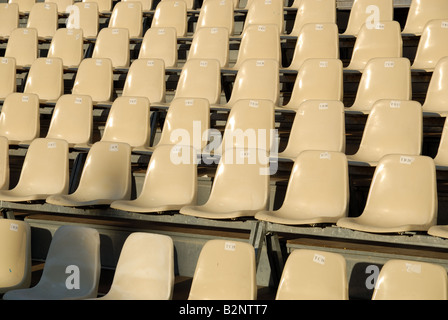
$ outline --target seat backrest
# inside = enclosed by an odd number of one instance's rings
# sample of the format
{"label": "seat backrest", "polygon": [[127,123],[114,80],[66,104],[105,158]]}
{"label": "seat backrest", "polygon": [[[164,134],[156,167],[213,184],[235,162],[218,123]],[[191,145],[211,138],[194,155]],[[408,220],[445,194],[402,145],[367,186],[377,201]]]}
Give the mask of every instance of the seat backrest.
{"label": "seat backrest", "polygon": [[296,16],[293,27],[290,34],[292,36],[297,36],[300,32],[302,26],[308,23],[336,23],[336,0],[301,0],[297,7],[297,11]]}
{"label": "seat backrest", "polygon": [[421,35],[425,26],[429,21],[437,19],[448,19],[448,2],[441,0],[435,0],[430,2],[426,1],[418,0],[412,0],[409,9],[406,20],[406,22],[402,33],[406,34]]}
{"label": "seat backrest", "polygon": [[34,61],[38,55],[38,39],[37,30],[33,28],[17,28],[12,31],[7,44],[5,52],[5,57],[11,58],[15,58],[17,67],[29,67]]}
{"label": "seat backrest", "polygon": [[112,9],[113,1],[111,0],[82,0],[83,3],[94,3],[97,5],[99,14],[100,13],[111,13]]}
{"label": "seat backrest", "polygon": [[111,100],[113,91],[113,69],[111,60],[106,58],[99,59],[88,58],[81,60],[72,90],[72,94],[90,95],[94,103],[98,102],[109,101]]}
{"label": "seat backrest", "polygon": [[45,3],[55,3],[57,6],[57,10],[59,14],[63,14],[67,12],[66,9],[74,4],[74,0],[44,0]]}
{"label": "seat backrest", "polygon": [[8,3],[11,4],[18,4],[19,6],[19,12],[22,13],[28,13],[32,10],[31,9],[36,2],[36,0],[8,0]]}
{"label": "seat backrest", "polygon": [[133,97],[146,97],[150,102],[150,103],[165,102],[166,85],[165,76],[165,66],[163,60],[159,59],[149,59],[141,58],[133,61],[128,71],[125,82],[123,87],[122,96]]}
{"label": "seat backrest", "polygon": [[9,155],[9,142],[7,138],[3,136],[0,136],[0,162],[1,160],[0,169],[0,190],[6,190],[9,188],[10,178]]}
{"label": "seat backrest", "polygon": [[3,104],[0,116],[0,136],[6,136],[11,144],[16,144],[22,141],[27,141],[32,140],[38,137],[40,133],[40,124],[39,97],[35,94],[13,93],[7,96]]}
{"label": "seat backrest", "polygon": [[218,60],[189,59],[183,67],[178,81],[175,93],[175,98],[204,98],[208,100],[210,104],[217,104],[220,102],[221,92],[221,69]]}
{"label": "seat backrest", "polygon": [[19,27],[19,5],[16,3],[2,3],[0,6],[0,37],[8,37],[14,29]]}
{"label": "seat backrest", "polygon": [[190,48],[187,59],[200,59],[204,60],[213,59],[217,59],[221,68],[227,68],[229,61],[229,38],[227,29],[220,27],[201,27],[200,29],[196,30]]}
{"label": "seat backrest", "polygon": [[276,300],[348,300],[348,283],[345,257],[337,253],[327,252],[318,250],[296,249],[291,252],[286,261],[282,274],[279,286],[277,290]]}
{"label": "seat backrest", "polygon": [[250,300],[256,300],[257,295],[256,278],[255,254],[253,246],[245,242],[213,239],[206,242],[201,251],[197,263],[188,299],[193,300],[211,300],[215,299]]}
{"label": "seat backrest", "polygon": [[55,58],[37,58],[33,63],[30,68],[27,79],[25,84],[24,93],[31,93],[39,95],[39,100],[43,101],[50,100],[57,100],[64,92],[64,82],[63,77],[64,69],[62,59],[54,57]]}
{"label": "seat backrest", "polygon": [[33,6],[29,14],[27,22],[27,28],[35,28],[37,31],[39,37],[53,37],[58,27],[58,9],[56,3],[46,2],[37,2]]}
{"label": "seat backrest", "polygon": [[0,261],[1,269],[0,293],[4,293],[11,290],[17,289],[28,288],[31,284],[31,267],[32,263],[31,258],[31,229],[28,223],[24,221],[13,219],[0,219]]}
{"label": "seat backrest", "polygon": [[62,59],[63,65],[65,68],[74,67],[78,67],[81,61],[84,57],[83,38],[83,30],[81,29],[60,28],[56,32],[52,39],[48,52],[47,57],[50,58],[58,58]]}
{"label": "seat backrest", "polygon": [[175,27],[165,27],[161,28],[151,27],[146,31],[142,41],[141,46],[138,57],[140,59],[163,59],[166,68],[176,67],[178,59],[177,38],[177,33]]}
{"label": "seat backrest", "polygon": [[92,54],[92,58],[97,59],[106,58],[110,59],[114,68],[128,68],[130,63],[130,42],[129,33],[128,29],[124,28],[103,28],[98,34]]}
{"label": "seat backrest", "polygon": [[386,57],[389,58],[398,58],[402,57],[402,52],[403,44],[401,34],[401,27],[397,21],[386,21],[379,23],[372,28],[365,24],[361,27],[355,42],[350,62],[346,69],[362,71],[370,60],[374,58]]}
{"label": "seat backrest", "polygon": [[448,43],[443,39],[446,39],[448,35],[448,19],[444,20],[432,20],[426,24],[418,44],[414,61],[412,65],[412,69],[421,69],[427,71],[433,71],[439,60],[448,55]]}
{"label": "seat backrest", "polygon": [[15,58],[0,58],[0,99],[4,99],[8,95],[12,93],[17,91],[16,74],[16,65]]}
{"label": "seat backrest", "polygon": [[158,3],[155,10],[154,17],[151,24],[151,28],[162,28],[173,27],[176,29],[176,33],[177,37],[184,37],[187,33],[188,24],[187,23],[187,7],[185,1],[169,0],[163,0]]}
{"label": "seat backrest", "polygon": [[339,59],[339,39],[338,28],[335,23],[320,23],[316,24],[312,23],[303,25],[297,37],[297,40],[291,62],[288,69],[299,70],[304,61],[310,58],[331,59]]}
{"label": "seat backrest", "polygon": [[91,142],[93,126],[93,113],[92,100],[90,96],[80,95],[74,95],[66,94],[59,98],[55,106],[50,122],[46,138],[59,139],[65,139],[70,145],[81,144],[87,144]]}
{"label": "seat backrest", "polygon": [[81,29],[84,38],[96,38],[99,30],[99,13],[98,2],[78,2],[71,6],[69,12],[69,16],[66,23],[66,28],[71,29]]}
{"label": "seat backrest", "polygon": [[435,161],[436,166],[448,167],[448,123],[446,120],[443,127],[440,140],[436,155],[434,158],[434,163]]}
{"label": "seat backrest", "polygon": [[448,90],[446,84],[448,80],[448,57],[443,57],[445,58],[441,58],[435,67],[430,80],[422,107],[423,112],[437,113],[441,115],[445,115],[448,114]]}
{"label": "seat backrest", "polygon": [[226,28],[229,37],[234,34],[234,5],[232,0],[206,0],[202,5],[200,10],[196,27],[195,33],[202,28]]}
{"label": "seat backrest", "polygon": [[142,11],[144,12],[148,12],[148,11],[152,10],[153,4],[153,0],[122,0],[125,2],[130,1],[134,2],[135,1],[140,3],[142,7]]}
{"label": "seat backrest", "polygon": [[410,260],[405,260],[391,259],[384,264],[378,276],[372,297],[372,300],[448,300],[447,275],[446,270],[442,266],[437,264]]}
{"label": "seat backrest", "polygon": [[122,2],[120,1],[114,5],[112,13],[109,21],[108,28],[123,28],[128,29],[130,38],[137,38],[142,36],[143,28],[143,18],[142,3],[134,1]]}
{"label": "seat backrest", "polygon": [[277,33],[282,34],[285,28],[284,25],[284,6],[283,1],[279,0],[251,0],[244,23],[243,31],[244,33],[245,29],[251,25],[267,25],[272,24],[277,26]]}
{"label": "seat backrest", "polygon": [[362,26],[364,24],[367,22],[373,26],[375,22],[382,21],[392,21],[394,13],[394,7],[393,0],[354,0],[350,13],[349,18],[345,32],[342,34],[356,37]]}
{"label": "seat backrest", "polygon": [[341,59],[309,59],[304,61],[304,62],[298,71],[291,94],[291,96],[287,103],[284,107],[290,109],[297,109],[301,103],[307,100],[343,100],[343,67]]}

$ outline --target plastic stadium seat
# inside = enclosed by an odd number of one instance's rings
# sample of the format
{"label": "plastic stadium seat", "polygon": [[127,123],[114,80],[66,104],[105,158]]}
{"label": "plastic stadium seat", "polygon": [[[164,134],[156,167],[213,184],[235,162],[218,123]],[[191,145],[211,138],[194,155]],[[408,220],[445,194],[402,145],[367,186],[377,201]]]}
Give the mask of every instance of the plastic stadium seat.
{"label": "plastic stadium seat", "polygon": [[335,23],[330,23],[316,24],[310,23],[304,25],[297,37],[297,40],[291,62],[286,69],[295,71],[299,70],[305,60],[312,58],[329,59],[339,59],[339,41],[338,28]]}
{"label": "plastic stadium seat", "polygon": [[344,256],[337,253],[326,252],[317,250],[297,249],[291,252],[286,261],[276,296],[276,300],[348,300],[348,289],[347,268]]}
{"label": "plastic stadium seat", "polygon": [[280,37],[277,26],[273,25],[249,25],[243,32],[238,51],[237,60],[231,69],[238,70],[245,61],[249,59],[270,60],[276,60],[280,68],[282,61],[281,48],[280,41]]}
{"label": "plastic stadium seat", "polygon": [[361,72],[364,70],[367,64],[371,59],[383,57],[392,58],[397,58],[402,57],[403,44],[400,25],[397,21],[386,21],[379,23],[372,28],[365,23],[361,28],[354,44],[353,51],[349,65],[346,68],[346,70],[355,70]]}
{"label": "plastic stadium seat", "polygon": [[114,200],[130,199],[131,193],[131,148],[127,143],[99,141],[94,144],[90,149],[80,177],[79,185],[73,193],[66,195],[59,195],[51,196],[46,199],[47,203],[63,206],[81,207],[83,206],[110,205]]}
{"label": "plastic stadium seat", "polygon": [[166,211],[180,210],[184,206],[196,204],[197,194],[197,169],[196,160],[197,154],[195,150],[192,146],[175,145],[159,145],[155,149],[151,156],[150,160],[141,192],[135,200],[123,201],[115,201],[111,203],[111,207],[116,209],[133,212],[150,213],[162,213]]}
{"label": "plastic stadium seat", "polygon": [[143,38],[139,52],[138,59],[162,59],[164,62],[166,68],[172,68],[177,67],[178,56],[177,41],[177,36],[176,29],[172,27],[160,28],[153,27],[147,30]]}
{"label": "plastic stadium seat", "polygon": [[175,98],[204,98],[208,100],[210,104],[219,104],[221,96],[221,69],[218,60],[209,60],[189,59],[184,65],[180,74],[175,93]]}
{"label": "plastic stadium seat", "polygon": [[93,3],[97,4],[99,14],[106,14],[111,13],[113,5],[113,1],[111,0],[82,0],[82,3]]}
{"label": "plastic stadium seat", "polygon": [[200,59],[204,60],[215,59],[219,61],[220,68],[227,68],[229,63],[229,37],[227,29],[220,27],[211,27],[213,28],[203,27],[195,32],[190,48],[187,59]]}
{"label": "plastic stadium seat", "polygon": [[224,28],[228,31],[228,36],[232,36],[234,33],[234,5],[232,0],[208,0],[203,2],[202,6],[200,10],[196,27],[195,33],[202,28]]}
{"label": "plastic stadium seat", "polygon": [[37,30],[33,28],[17,28],[12,31],[7,44],[5,52],[5,57],[10,58],[15,58],[17,68],[25,68],[30,67],[38,55],[38,41]]}
{"label": "plastic stadium seat", "polygon": [[177,37],[182,37],[186,36],[188,27],[187,20],[187,7],[185,1],[171,0],[163,0],[158,3],[155,11],[153,19],[151,24],[151,28],[164,28],[173,27],[176,29],[176,33]]}
{"label": "plastic stadium seat", "polygon": [[128,68],[130,63],[130,42],[129,33],[128,29],[122,28],[103,28],[98,34],[92,54],[92,58],[97,59],[107,58],[111,60],[113,69]]}
{"label": "plastic stadium seat", "polygon": [[57,10],[59,14],[63,14],[67,12],[67,8],[73,5],[74,4],[74,0],[44,0],[45,3],[55,3],[57,6]]}
{"label": "plastic stadium seat", "polygon": [[6,219],[0,219],[0,259],[2,267],[1,266],[0,281],[0,293],[4,293],[8,291],[25,288],[29,288],[31,284],[31,228],[27,222],[19,220],[4,218]]}
{"label": "plastic stadium seat", "polygon": [[31,10],[31,9],[36,2],[36,0],[8,0],[9,5],[14,3],[19,5],[19,13],[22,14],[28,14]]}
{"label": "plastic stadium seat", "polygon": [[81,29],[83,37],[87,39],[96,39],[99,29],[99,15],[98,2],[78,2],[73,5],[70,10],[68,20],[67,18],[66,28],[71,29]]}
{"label": "plastic stadium seat", "polygon": [[448,170],[448,139],[448,123],[445,121],[444,125],[442,129],[441,137],[437,151],[435,158],[434,156],[434,161],[437,169],[440,170]]}
{"label": "plastic stadium seat", "polygon": [[410,62],[407,58],[374,58],[368,62],[361,77],[354,102],[351,106],[345,109],[346,112],[355,113],[368,114],[376,101],[381,100],[412,100],[412,84]]}
{"label": "plastic stadium seat", "polygon": [[19,27],[19,7],[17,3],[13,3],[9,4],[2,3],[0,6],[0,39],[8,39],[12,31],[13,30]]}
{"label": "plastic stadium seat", "polygon": [[283,204],[278,210],[272,211],[260,211],[255,216],[256,219],[280,224],[293,225],[303,225],[323,223],[336,223],[339,218],[346,217],[348,212],[349,192],[349,182],[347,158],[344,153],[340,152],[312,150],[305,150],[299,154],[294,163]]}
{"label": "plastic stadium seat", "polygon": [[410,260],[403,260],[393,259],[387,261],[382,268],[378,276],[372,297],[372,300],[448,300],[447,275],[446,270],[441,266],[436,264]]}
{"label": "plastic stadium seat", "polygon": [[165,77],[165,66],[163,60],[159,59],[147,59],[141,58],[133,61],[128,71],[123,88],[122,96],[133,97],[146,97],[151,103],[164,103],[165,101],[166,86]]}
{"label": "plastic stadium seat", "polygon": [[287,103],[279,108],[292,109],[296,110],[299,107],[301,103],[307,100],[343,100],[343,67],[341,59],[306,59],[303,63],[299,70],[292,89],[291,96]]}
{"label": "plastic stadium seat", "polygon": [[108,28],[124,28],[129,30],[129,36],[131,39],[138,38],[142,37],[143,27],[143,17],[142,6],[140,2],[132,1],[120,1],[114,5],[112,13],[108,24]]}
{"label": "plastic stadium seat", "polygon": [[364,210],[359,217],[349,217],[338,220],[337,225],[344,228],[373,233],[396,233],[412,231],[426,231],[432,226],[436,224],[437,218],[437,194],[436,171],[433,159],[426,156],[412,156],[393,154],[384,156],[379,162],[375,170]]}
{"label": "plastic stadium seat", "polygon": [[448,19],[448,2],[441,0],[430,1],[430,2],[422,0],[412,0],[408,13],[403,31],[401,32],[404,34],[408,34],[420,36],[422,33],[425,26],[429,21],[437,19]]}
{"label": "plastic stadium seat", "polygon": [[31,66],[25,84],[24,93],[28,94],[32,93],[38,95],[40,102],[49,102],[56,101],[64,92],[63,69],[64,71],[63,63],[61,58],[37,58]]}
{"label": "plastic stadium seat", "polygon": [[150,12],[153,6],[153,0],[124,0],[122,1],[127,2],[131,1],[133,2],[135,1],[140,3],[142,7],[142,11],[145,12]]}
{"label": "plastic stadium seat", "polygon": [[16,92],[17,88],[16,79],[16,63],[14,58],[0,58],[0,99],[4,99],[10,94]]}
{"label": "plastic stadium seat", "polygon": [[[394,13],[394,7],[393,0],[354,0],[350,13],[349,18],[346,29],[342,35],[349,36],[357,36],[363,24],[367,22],[372,25],[376,22],[381,21],[392,21]],[[374,20],[378,18],[378,21]]]}
{"label": "plastic stadium seat", "polygon": [[255,253],[253,246],[245,242],[215,239],[206,242],[201,250],[193,277],[188,299],[191,300],[256,300],[257,296]]}
{"label": "plastic stadium seat", "polygon": [[50,58],[58,58],[62,59],[63,67],[66,68],[77,68],[82,60],[84,56],[83,41],[83,29],[75,29],[59,28],[56,32],[52,39],[48,52],[47,57]]}
{"label": "plastic stadium seat", "polygon": [[13,188],[9,190],[0,190],[0,201],[18,202],[44,200],[49,196],[55,194],[67,194],[69,185],[69,171],[68,144],[65,140],[53,139],[36,138],[31,143],[27,151],[17,185]]}
{"label": "plastic stadium seat", "polygon": [[127,237],[121,251],[112,282],[111,287],[107,294],[101,297],[96,300],[171,300],[174,286],[174,245],[172,240],[169,236],[150,233],[134,232]]}
{"label": "plastic stadium seat", "polygon": [[321,23],[336,23],[336,0],[299,0],[294,2],[295,6],[291,6],[297,8],[296,18],[295,18],[293,27],[291,31],[290,36],[298,36],[301,30],[302,26],[308,23],[318,24]]}
{"label": "plastic stadium seat", "polygon": [[33,6],[29,14],[27,22],[27,28],[34,28],[37,30],[39,39],[46,40],[51,40],[55,33],[58,28],[58,11],[56,3],[42,2],[37,2]]}
{"label": "plastic stadium seat", "polygon": [[212,219],[233,219],[233,218],[254,216],[258,211],[266,210],[268,205],[269,183],[269,157],[266,151],[259,149],[227,149],[222,154],[217,168],[209,198],[204,205],[194,206],[185,206],[180,211],[181,214],[203,218]]}
{"label": "plastic stadium seat", "polygon": [[448,57],[444,57],[439,60],[435,67],[430,79],[425,98],[423,105],[422,104],[423,115],[434,116],[438,116],[445,117],[448,113],[448,109],[447,105],[448,101],[448,91],[445,84],[447,83]]}
{"label": "plastic stadium seat", "polygon": [[73,225],[63,225],[56,230],[51,241],[41,278],[34,287],[9,291],[3,297],[4,300],[77,300],[97,297],[99,283],[101,263],[100,260],[100,238],[97,229]]}
{"label": "plastic stadium seat", "polygon": [[298,107],[290,132],[287,145],[283,151],[278,154],[278,158],[293,160],[302,152],[306,150],[319,150],[339,152],[345,152],[346,141],[345,140],[345,119],[344,106],[341,101],[329,100],[306,100]]}
{"label": "plastic stadium seat", "polygon": [[96,104],[102,102],[111,102],[113,91],[113,69],[111,60],[107,58],[99,59],[87,58],[82,60],[78,68],[74,84],[72,90],[72,94],[88,95],[91,96],[93,103]]}
{"label": "plastic stadium seat", "polygon": [[7,138],[3,136],[0,136],[0,186],[0,190],[4,190],[9,188],[10,178],[9,156],[9,142]]}
{"label": "plastic stadium seat", "polygon": [[360,165],[375,166],[382,157],[388,154],[396,154],[421,155],[423,140],[423,121],[421,104],[416,101],[407,100],[403,101],[385,100],[380,100],[375,102],[367,119],[359,148],[355,154],[348,156],[349,163]]}
{"label": "plastic stadium seat", "polygon": [[441,59],[448,55],[448,46],[445,40],[448,35],[448,19],[444,20],[432,20],[427,23],[421,36],[419,42],[415,56],[414,62],[411,66],[412,70],[422,70],[428,72],[432,72],[439,61]]}
{"label": "plastic stadium seat", "polygon": [[24,140],[29,141],[39,137],[40,131],[39,97],[35,94],[13,93],[6,97],[3,104],[0,116],[0,135],[8,138],[10,144],[13,145],[17,144]]}
{"label": "plastic stadium seat", "polygon": [[279,35],[283,33],[285,28],[284,25],[284,11],[283,13],[284,6],[282,0],[251,0],[250,6],[247,11],[243,29],[243,33],[251,25],[274,25],[277,27],[277,31]]}

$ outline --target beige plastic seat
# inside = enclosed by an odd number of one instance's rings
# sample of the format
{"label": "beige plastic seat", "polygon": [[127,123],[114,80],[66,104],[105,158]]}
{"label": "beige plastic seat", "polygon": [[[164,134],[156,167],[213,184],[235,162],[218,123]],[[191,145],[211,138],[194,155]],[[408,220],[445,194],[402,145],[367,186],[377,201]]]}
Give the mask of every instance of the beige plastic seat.
{"label": "beige plastic seat", "polygon": [[426,24],[420,39],[412,66],[411,65],[412,70],[422,70],[428,72],[432,72],[439,61],[441,59],[448,55],[448,47],[447,42],[443,39],[446,39],[448,35],[448,19],[443,20],[432,20]]}
{"label": "beige plastic seat", "polygon": [[66,13],[68,8],[74,4],[74,0],[44,0],[45,3],[54,3],[57,5],[58,13],[61,14],[61,15]]}
{"label": "beige plastic seat", "polygon": [[31,284],[31,267],[32,263],[31,256],[31,229],[28,223],[24,221],[13,219],[8,219],[0,219],[0,259],[1,263],[0,288],[0,293],[4,293],[13,290],[28,288]]}
{"label": "beige plastic seat", "polygon": [[448,101],[448,89],[446,88],[448,67],[448,57],[444,57],[439,60],[435,67],[430,80],[422,107],[424,117],[425,116],[438,116],[445,117],[448,113],[448,109],[447,105]]}
{"label": "beige plastic seat", "polygon": [[202,248],[196,266],[188,298],[190,300],[257,300],[257,294],[255,252],[253,246],[245,242],[229,240],[214,239],[206,242]]}
{"label": "beige plastic seat", "polygon": [[448,135],[448,124],[446,120],[442,129],[441,137],[437,151],[435,158],[434,156],[434,161],[437,169],[440,170],[448,170]]}
{"label": "beige plastic seat", "polygon": [[305,150],[299,154],[295,160],[282,206],[277,210],[260,211],[255,216],[256,219],[273,223],[289,225],[310,225],[322,223],[329,224],[335,224],[339,219],[347,216],[349,199],[349,185],[348,166],[347,159],[344,153],[340,152],[312,150]]}
{"label": "beige plastic seat", "polygon": [[159,234],[139,232],[134,232],[127,237],[121,251],[110,289],[104,296],[97,298],[99,300],[168,300],[172,299],[174,284],[174,245],[172,239],[168,236]]}
{"label": "beige plastic seat", "polygon": [[229,37],[227,29],[220,27],[202,27],[195,32],[190,48],[187,59],[200,59],[204,60],[215,59],[219,61],[220,68],[227,68],[229,63]]}
{"label": "beige plastic seat", "polygon": [[[195,0],[180,0],[184,2],[185,2],[187,10],[193,10],[194,8],[194,4]],[[166,1],[166,0],[162,0],[165,1]],[[171,0],[168,0],[169,1]]]}
{"label": "beige plastic seat", "polygon": [[232,0],[208,0],[202,3],[197,22],[195,33],[202,28],[226,28],[229,36],[234,35],[234,5]]}
{"label": "beige plastic seat", "polygon": [[97,59],[107,58],[111,60],[113,69],[128,68],[130,63],[130,42],[129,33],[128,29],[122,28],[103,28],[98,34],[92,54],[92,58]]}
{"label": "beige plastic seat", "polygon": [[93,103],[96,104],[102,102],[111,102],[113,91],[113,69],[111,60],[107,58],[100,59],[86,58],[81,61],[76,76],[72,90],[72,94],[87,95],[91,96]]}
{"label": "beige plastic seat", "polygon": [[36,2],[36,0],[8,0],[8,3],[11,4],[18,4],[19,6],[19,13],[22,14],[26,14],[30,12],[31,10],[31,9]]}
{"label": "beige plastic seat", "polygon": [[291,252],[287,259],[276,295],[276,300],[348,300],[348,285],[346,260],[341,254],[322,251],[318,250],[296,249]]}
{"label": "beige plastic seat", "polygon": [[0,116],[0,136],[6,137],[11,145],[15,145],[24,140],[30,141],[40,136],[40,123],[39,100],[38,96],[35,94],[13,93],[6,97],[3,104]]}
{"label": "beige plastic seat", "polygon": [[30,68],[27,79],[25,83],[24,93],[29,94],[36,94],[41,102],[55,102],[64,92],[64,82],[63,75],[64,71],[63,63],[61,58],[37,58],[33,63]]}
{"label": "beige plastic seat", "polygon": [[372,25],[376,22],[378,22],[374,19],[378,19],[378,21],[390,21],[394,20],[394,7],[393,0],[354,0],[350,13],[349,18],[346,29],[342,35],[348,36],[352,36],[357,37],[360,30],[363,24],[367,22]]}
{"label": "beige plastic seat", "polygon": [[430,1],[430,2],[422,0],[412,0],[410,6],[403,31],[402,30],[403,34],[417,35],[417,36],[421,35],[425,26],[430,20],[441,19],[448,19],[448,2],[441,0]]}
{"label": "beige plastic seat", "polygon": [[221,95],[221,69],[218,60],[209,60],[189,59],[184,65],[181,72],[177,85],[175,93],[175,98],[204,98],[208,100],[210,104],[219,104]]}
{"label": "beige plastic seat", "polygon": [[114,200],[130,199],[131,191],[131,148],[127,143],[99,141],[92,145],[88,153],[86,161],[81,174],[79,184],[77,188],[73,193],[66,195],[58,195],[47,197],[46,202],[55,205],[77,207],[103,205],[110,205]]}
{"label": "beige plastic seat", "polygon": [[138,38],[142,37],[143,27],[143,18],[142,3],[135,1],[120,1],[114,5],[112,13],[109,21],[108,28],[116,29],[117,28],[124,28],[129,30],[129,36],[131,39]]}
{"label": "beige plastic seat", "polygon": [[282,62],[282,58],[280,40],[280,36],[276,25],[270,24],[272,25],[251,25],[245,28],[243,33],[238,51],[237,60],[231,69],[238,70],[245,61],[249,59],[253,59],[266,60],[270,59],[277,61],[280,68]]}
{"label": "beige plastic seat", "polygon": [[346,108],[345,112],[354,113],[368,114],[376,101],[381,100],[412,100],[412,83],[410,65],[410,61],[406,58],[374,58],[368,62],[361,77],[354,102],[351,106]]}
{"label": "beige plastic seat", "polygon": [[173,27],[160,28],[152,27],[146,31],[142,41],[141,46],[138,57],[138,59],[162,59],[164,62],[166,68],[172,68],[177,67],[178,56],[177,41],[177,36],[176,29]]}
{"label": "beige plastic seat", "polygon": [[409,260],[405,260],[391,259],[386,262],[379,273],[371,300],[448,300],[447,275],[445,268],[438,264]]}
{"label": "beige plastic seat", "polygon": [[82,0],[82,3],[94,3],[96,4],[98,8],[98,12],[101,14],[108,14],[112,12],[113,2],[112,0]]}
{"label": "beige plastic seat", "polygon": [[345,119],[344,106],[341,101],[331,100],[307,100],[300,104],[297,110],[290,132],[287,145],[283,151],[278,153],[278,157],[281,159],[295,160],[300,153],[306,150],[320,150],[336,152],[345,152],[346,143],[345,138]]}
{"label": "beige plastic seat", "polygon": [[14,58],[0,58],[0,99],[5,99],[8,95],[17,91],[16,74],[16,63]]}
{"label": "beige plastic seat", "polygon": [[355,154],[348,156],[349,163],[355,165],[360,165],[375,166],[382,157],[388,154],[396,154],[421,155],[423,140],[423,121],[421,104],[416,101],[407,100],[403,101],[391,100],[380,100],[375,102],[367,119],[361,141],[358,149]]}
{"label": "beige plastic seat", "polygon": [[55,33],[58,28],[58,9],[56,3],[44,2],[37,2],[33,6],[29,14],[27,22],[27,28],[34,28],[37,30],[39,39],[46,40],[51,40]]}
{"label": "beige plastic seat", "polygon": [[71,29],[82,29],[82,34],[85,39],[96,39],[99,29],[99,7],[98,3],[93,1],[87,2],[79,2],[75,3],[71,8],[70,6],[69,15],[66,25],[66,28]]}
{"label": "beige plastic seat", "polygon": [[56,194],[67,194],[69,186],[69,172],[68,143],[64,140],[54,139],[36,138],[31,143],[27,151],[17,185],[9,190],[0,190],[0,201],[19,202],[45,200],[48,196]]}
{"label": "beige plastic seat", "polygon": [[187,7],[185,1],[171,0],[163,0],[157,4],[153,19],[151,23],[151,28],[167,28],[172,27],[176,29],[176,33],[177,37],[182,37],[186,36],[188,27],[187,20]]}
{"label": "beige plastic seat", "polygon": [[299,1],[295,1],[296,6],[292,6],[297,8],[296,18],[295,18],[293,27],[291,31],[290,36],[298,36],[300,32],[303,25],[310,23],[318,24],[321,23],[336,23],[336,0],[301,0]]}
{"label": "beige plastic seat", "polygon": [[274,60],[266,60],[248,59],[243,63],[239,69],[234,82],[229,100],[221,107],[230,108],[234,105],[236,101],[243,99],[264,100],[271,100],[276,105],[278,105],[280,94],[280,83],[278,61]]}
{"label": "beige plastic seat", "polygon": [[285,28],[284,25],[284,6],[283,1],[279,0],[252,0],[248,8],[245,20],[243,29],[243,33],[249,25],[275,25],[279,34],[283,33]]}
{"label": "beige plastic seat", "polygon": [[38,56],[38,39],[37,30],[33,28],[17,28],[12,31],[7,44],[5,52],[5,57],[10,58],[15,58],[17,68],[26,68],[31,66],[31,65]]}
{"label": "beige plastic seat", "polygon": [[34,287],[9,291],[3,297],[4,300],[77,300],[97,297],[99,283],[101,266],[100,257],[100,237],[98,231],[92,228],[74,225],[63,225],[58,228],[53,235],[45,262],[42,275],[38,283]]}
{"label": "beige plastic seat", "polygon": [[214,179],[210,195],[206,203],[198,206],[186,206],[181,209],[180,213],[186,215],[209,219],[230,219],[253,216],[259,211],[266,210],[268,205],[269,183],[269,157],[266,151],[258,149],[228,149],[223,152],[218,165]]}
{"label": "beige plastic seat", "polygon": [[125,2],[132,1],[136,1],[140,3],[142,7],[142,11],[144,12],[148,12],[152,10],[153,4],[153,0],[122,0]]}
{"label": "beige plastic seat", "polygon": [[3,136],[0,136],[0,186],[0,190],[5,190],[9,188],[10,178],[9,156],[9,142],[7,138]]}
{"label": "beige plastic seat", "polygon": [[7,4],[9,3],[2,3],[0,6],[0,39],[8,39],[10,35],[13,30],[19,27],[19,5],[16,3]]}
{"label": "beige plastic seat", "polygon": [[298,71],[291,94],[291,96],[287,103],[279,108],[292,109],[296,110],[299,107],[301,103],[307,100],[332,100],[343,101],[343,65],[341,59],[306,59],[303,63]]}
{"label": "beige plastic seat", "polygon": [[339,59],[339,41],[338,28],[335,23],[326,23],[318,24],[308,23],[303,26],[298,36],[291,62],[286,69],[295,71],[299,70],[305,60],[312,58],[329,59]]}
{"label": "beige plastic seat", "polygon": [[163,60],[159,59],[147,59],[141,58],[133,61],[127,73],[126,79],[123,87],[122,96],[131,97],[146,97],[151,103],[164,103],[165,101],[166,86],[165,75],[165,66]]}
{"label": "beige plastic seat", "polygon": [[436,224],[437,218],[437,194],[436,171],[433,159],[426,156],[414,156],[391,154],[383,157],[379,162],[375,170],[364,210],[359,217],[349,217],[338,220],[337,225],[344,228],[373,233],[398,233],[412,231],[426,231],[432,226]]}
{"label": "beige plastic seat", "polygon": [[361,27],[355,42],[350,62],[346,69],[347,70],[353,70],[363,72],[367,64],[371,59],[383,57],[388,58],[398,58],[402,57],[403,44],[400,25],[397,21],[382,21],[372,28],[365,24]]}
{"label": "beige plastic seat", "polygon": [[75,29],[59,28],[56,32],[52,39],[48,52],[47,57],[50,58],[58,58],[62,59],[63,67],[67,69],[68,68],[77,68],[82,60],[84,56],[83,41],[83,29]]}
{"label": "beige plastic seat", "polygon": [[448,237],[448,225],[434,225],[428,229],[428,234],[432,236],[447,239]]}
{"label": "beige plastic seat", "polygon": [[152,154],[150,159],[141,191],[135,200],[124,200],[111,202],[111,207],[116,209],[133,212],[148,213],[163,213],[167,211],[175,211],[179,210],[184,206],[196,204],[197,194],[197,154],[195,150],[192,146],[186,146],[180,145],[158,145]]}

